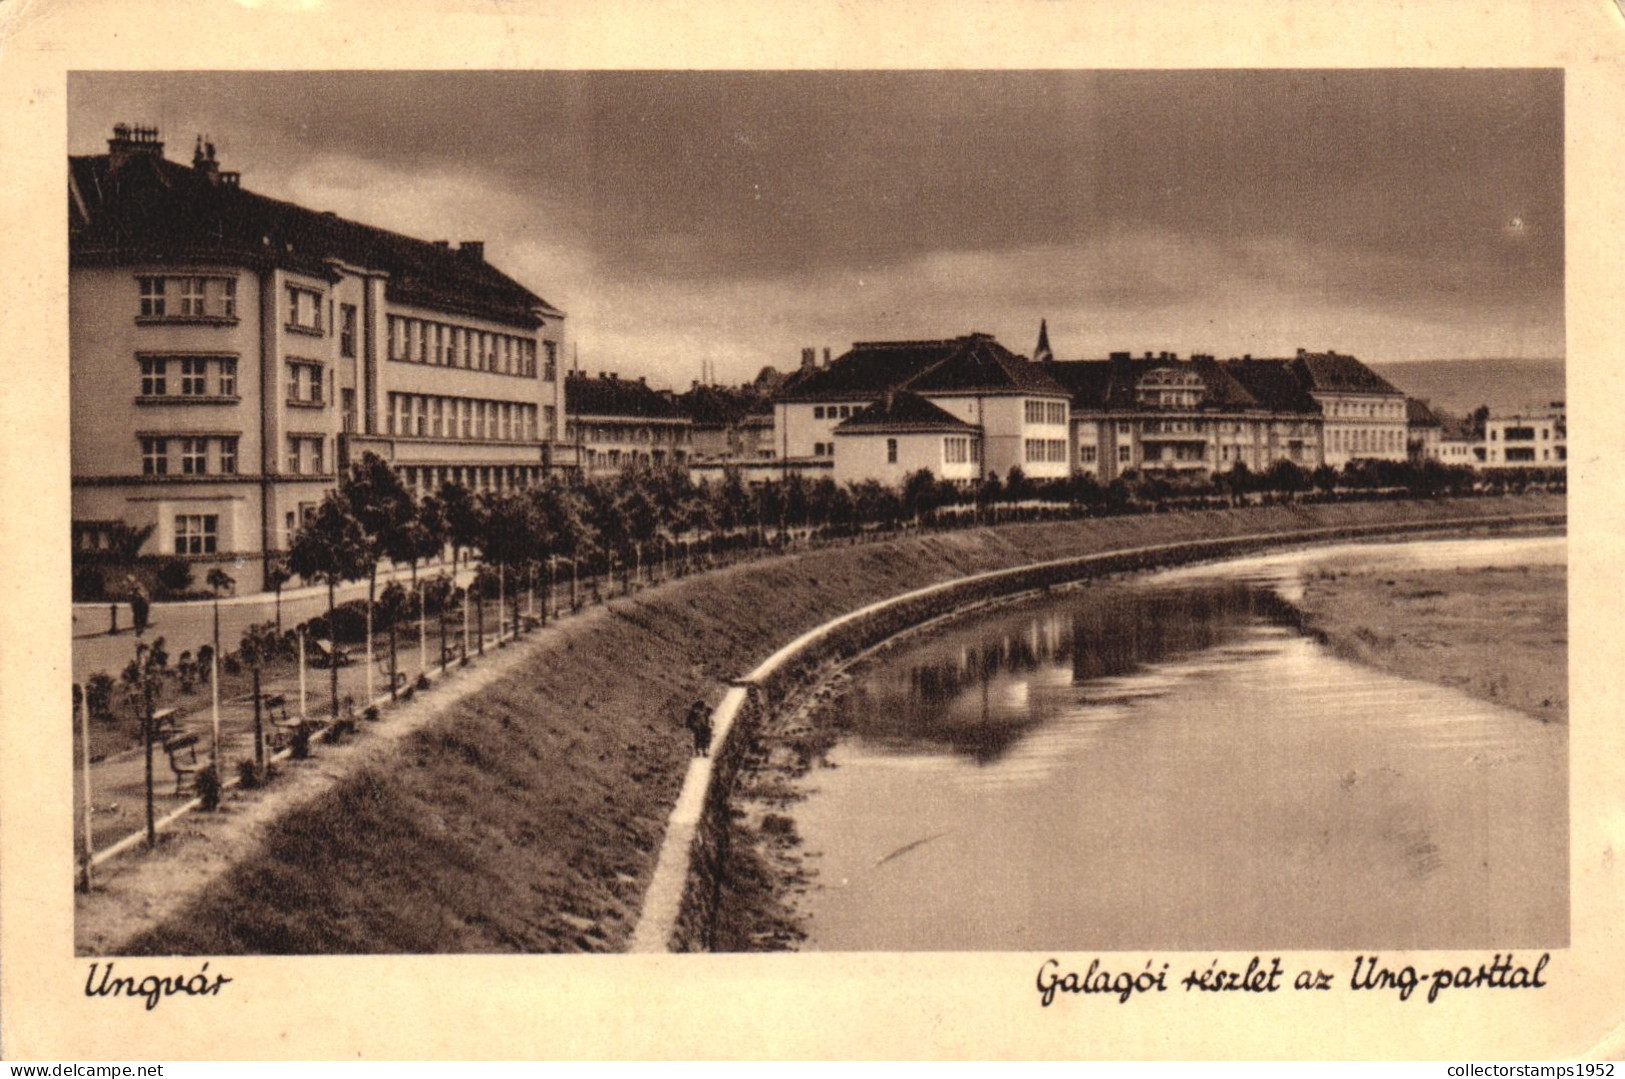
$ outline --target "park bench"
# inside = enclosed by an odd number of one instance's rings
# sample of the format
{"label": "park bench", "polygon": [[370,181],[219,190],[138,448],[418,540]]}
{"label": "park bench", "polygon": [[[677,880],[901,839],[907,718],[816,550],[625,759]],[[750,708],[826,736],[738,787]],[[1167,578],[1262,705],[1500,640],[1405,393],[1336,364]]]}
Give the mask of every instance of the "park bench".
{"label": "park bench", "polygon": [[348,650],[334,645],[330,642],[318,638],[313,640],[313,644],[316,650],[314,660],[316,666],[323,667],[339,667],[351,665],[354,661]]}
{"label": "park bench", "polygon": [[178,719],[178,710],[172,707],[154,710],[152,716],[154,732],[160,735],[166,731],[173,735],[179,733]]}
{"label": "park bench", "polygon": [[182,795],[184,782],[203,768],[197,757],[196,748],[199,739],[197,734],[189,733],[167,739],[163,744],[163,748],[168,757],[171,769],[176,778],[176,796]]}

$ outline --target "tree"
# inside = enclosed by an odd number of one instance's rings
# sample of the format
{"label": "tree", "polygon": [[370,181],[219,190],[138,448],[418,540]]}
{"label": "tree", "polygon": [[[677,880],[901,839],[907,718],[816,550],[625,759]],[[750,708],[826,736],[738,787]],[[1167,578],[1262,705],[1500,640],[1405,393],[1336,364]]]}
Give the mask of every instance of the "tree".
{"label": "tree", "polygon": [[121,520],[112,523],[106,530],[107,548],[110,556],[115,562],[126,565],[135,562],[139,555],[140,550],[156,529],[154,523],[136,527]]}
{"label": "tree", "polygon": [[263,727],[263,716],[261,688],[261,674],[263,666],[276,652],[280,645],[280,639],[275,632],[274,622],[251,625],[245,630],[240,642],[238,652],[241,661],[251,672],[253,698],[255,770],[258,778],[263,781],[266,768],[266,751]]}
{"label": "tree", "polygon": [[903,514],[917,524],[921,515],[935,509],[936,478],[928,468],[922,468],[906,476],[901,496]]}
{"label": "tree", "polygon": [[156,733],[155,704],[161,688],[164,663],[162,656],[163,638],[158,638],[152,645],[138,644],[133,658],[122,673],[121,678],[126,696],[139,717],[145,758],[145,803],[147,843],[150,848],[156,845],[156,827],[153,750]]}
{"label": "tree", "polygon": [[264,574],[265,583],[275,592],[275,624],[278,634],[282,634],[282,613],[281,609],[282,589],[292,576],[287,566],[285,556],[278,554],[271,554],[267,559]]}
{"label": "tree", "polygon": [[337,584],[363,579],[370,567],[365,533],[352,512],[348,500],[341,491],[332,491],[327,494],[315,513],[293,539],[288,560],[290,569],[304,579],[326,583],[328,591],[328,630],[335,656],[330,657],[332,713],[336,721],[339,713],[337,645],[334,616]]}
{"label": "tree", "polygon": [[[480,544],[484,561],[497,567],[499,572],[518,569],[534,561],[545,545],[542,520],[532,499],[521,493],[510,492],[497,495],[488,501],[484,532]],[[517,588],[507,590],[513,599],[513,619],[516,627],[519,619],[518,592]],[[502,614],[499,610],[499,641]]]}
{"label": "tree", "polygon": [[481,531],[480,510],[478,502],[470,491],[461,484],[447,483],[442,486],[438,497],[445,526],[445,534],[452,542],[454,559],[453,573],[458,569],[460,555],[474,545]]}

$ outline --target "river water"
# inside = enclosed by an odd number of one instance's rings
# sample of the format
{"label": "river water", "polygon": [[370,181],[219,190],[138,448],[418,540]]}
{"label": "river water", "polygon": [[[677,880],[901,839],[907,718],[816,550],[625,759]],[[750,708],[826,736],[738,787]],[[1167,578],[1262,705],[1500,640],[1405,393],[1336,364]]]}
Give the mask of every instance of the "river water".
{"label": "river water", "polygon": [[1563,538],[1427,541],[1314,548],[1097,584],[1034,603],[975,616],[866,662],[835,706],[848,732],[807,780],[808,796],[792,810],[816,883],[801,903],[811,950],[1193,950],[1560,947],[1568,940],[1566,730],[1450,690],[1345,662],[1296,630],[1284,602],[1318,566],[1467,567],[1565,563]]}

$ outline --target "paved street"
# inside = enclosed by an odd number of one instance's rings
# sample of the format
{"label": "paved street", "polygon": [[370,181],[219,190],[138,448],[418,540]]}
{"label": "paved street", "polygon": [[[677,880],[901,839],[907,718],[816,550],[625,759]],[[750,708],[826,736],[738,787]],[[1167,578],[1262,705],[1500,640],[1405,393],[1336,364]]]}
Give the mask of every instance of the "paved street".
{"label": "paved street", "polygon": [[[76,682],[100,671],[116,677],[133,656],[138,641],[131,629],[132,619],[128,603],[117,603],[119,634],[108,635],[110,604],[74,604],[73,676]],[[214,604],[210,600],[153,604],[144,641],[164,636],[171,657],[188,650],[195,654],[199,646],[212,641]],[[277,615],[275,594],[262,593],[245,596],[224,597],[220,602],[222,652],[231,652],[249,625],[273,621]],[[326,612],[328,599],[325,586],[284,588],[281,603],[283,625],[286,629]],[[379,589],[394,578],[408,587],[412,576],[408,567],[392,570],[386,566],[379,569]],[[368,585],[364,580],[337,589],[338,603],[366,597]],[[450,566],[446,563],[419,568],[419,580],[426,580]],[[465,565],[457,577],[460,586],[472,581],[474,572]]]}

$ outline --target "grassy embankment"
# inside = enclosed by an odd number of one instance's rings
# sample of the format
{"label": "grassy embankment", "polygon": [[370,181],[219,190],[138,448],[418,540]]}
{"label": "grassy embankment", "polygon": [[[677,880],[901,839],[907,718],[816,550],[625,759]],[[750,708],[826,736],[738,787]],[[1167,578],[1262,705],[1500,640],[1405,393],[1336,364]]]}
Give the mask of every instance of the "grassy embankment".
{"label": "grassy embankment", "polygon": [[1302,603],[1308,625],[1339,655],[1404,676],[1454,686],[1478,698],[1510,707],[1548,722],[1567,723],[1567,572],[1562,565],[1444,571],[1328,570],[1306,582]]}
{"label": "grassy embankment", "polygon": [[[689,742],[679,720],[686,703],[702,695],[714,704],[726,682],[796,634],[877,597],[986,569],[1130,546],[1258,532],[1434,518],[1562,511],[1560,496],[1453,502],[1289,506],[1022,525],[919,536],[850,548],[830,548],[733,567],[612,602],[609,615],[568,621],[538,643],[526,668],[465,699],[336,780],[331,788],[276,820],[264,839],[158,925],[101,949],[113,954],[221,954],[616,950],[630,935],[688,759]],[[79,939],[98,939],[95,896],[79,902]]]}

